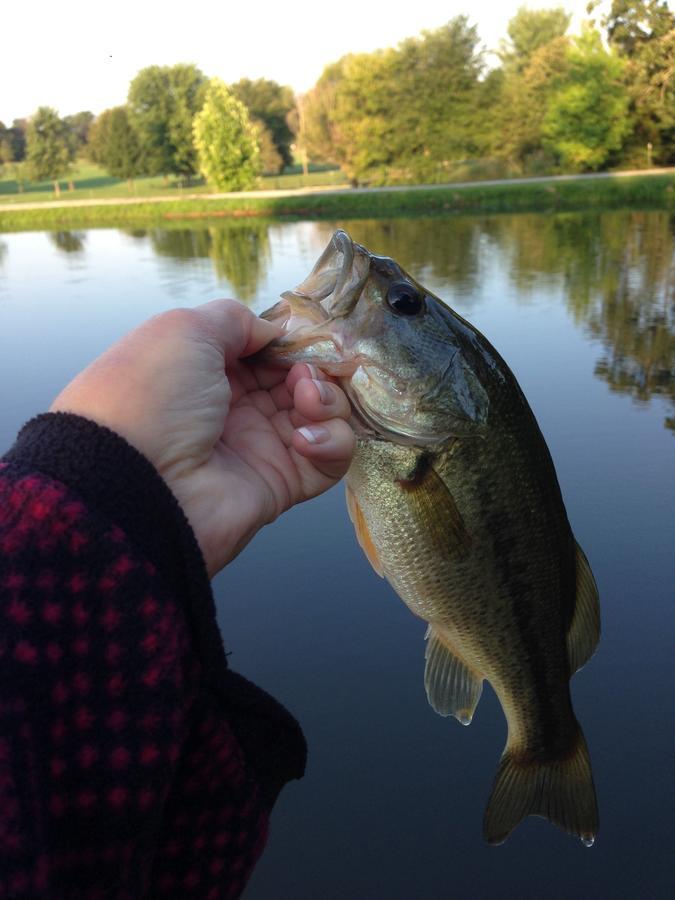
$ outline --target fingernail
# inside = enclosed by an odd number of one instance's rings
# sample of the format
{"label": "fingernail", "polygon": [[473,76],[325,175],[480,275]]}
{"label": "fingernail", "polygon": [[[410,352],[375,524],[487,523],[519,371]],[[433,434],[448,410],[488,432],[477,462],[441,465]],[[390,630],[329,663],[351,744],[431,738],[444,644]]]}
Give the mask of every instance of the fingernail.
{"label": "fingernail", "polygon": [[312,364],[307,363],[306,366],[310,373],[311,378],[316,381],[318,378],[318,369]]}
{"label": "fingernail", "polygon": [[310,426],[304,426],[297,429],[297,430],[308,442],[313,444],[326,442],[330,439],[331,435],[329,430],[323,426],[319,425],[314,425]]}
{"label": "fingernail", "polygon": [[331,384],[313,378],[313,382],[317,388],[320,398],[322,404],[328,404],[332,402],[334,398]]}

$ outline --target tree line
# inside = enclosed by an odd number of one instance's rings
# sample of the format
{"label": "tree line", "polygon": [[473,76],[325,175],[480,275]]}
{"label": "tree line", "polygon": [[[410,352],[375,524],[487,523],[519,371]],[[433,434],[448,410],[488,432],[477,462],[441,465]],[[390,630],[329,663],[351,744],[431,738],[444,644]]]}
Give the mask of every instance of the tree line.
{"label": "tree line", "polygon": [[0,160],[15,177],[36,181],[52,180],[58,195],[60,178],[66,177],[74,160],[81,156],[101,165],[110,175],[130,181],[139,176],[173,176],[185,183],[201,173],[215,188],[239,189],[251,186],[260,172],[275,174],[292,162],[291,146],[294,136],[287,122],[296,102],[292,90],[267,79],[243,79],[229,87],[217,78],[208,79],[193,63],[168,66],[150,66],[140,71],[130,84],[126,104],[105,110],[97,118],[87,111],[61,119],[55,109],[41,106],[32,118],[15,120],[10,129],[0,124]]}
{"label": "tree line", "polygon": [[292,161],[294,150],[301,158],[338,165],[354,184],[391,184],[598,170],[675,164],[675,17],[664,0],[613,0],[608,13],[596,21],[597,0],[592,0],[581,34],[568,35],[570,16],[561,8],[543,10],[518,9],[497,54],[500,63],[490,69],[475,26],[464,15],[389,49],[347,56],[327,66],[313,89],[296,98],[291,89],[266,79],[243,80],[231,85],[206,77],[195,65],[151,66],[140,71],[130,85],[126,104],[94,116],[85,111],[61,120],[55,110],[42,106],[30,120],[16,120],[8,129],[0,123],[0,162],[33,180],[55,180],[55,189],[76,156],[86,155],[116,177],[130,180],[140,175],[174,176],[184,182],[200,174],[215,188],[227,190],[249,188],[261,172],[276,174]]}

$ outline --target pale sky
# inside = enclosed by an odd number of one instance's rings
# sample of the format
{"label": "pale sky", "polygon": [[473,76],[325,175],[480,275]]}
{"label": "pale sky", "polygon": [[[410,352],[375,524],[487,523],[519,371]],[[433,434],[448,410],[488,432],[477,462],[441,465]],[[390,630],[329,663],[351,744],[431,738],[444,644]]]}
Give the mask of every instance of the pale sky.
{"label": "pale sky", "polygon": [[368,51],[397,44],[402,39],[439,26],[459,14],[467,14],[488,49],[496,49],[510,19],[521,4],[540,9],[560,5],[574,14],[571,31],[578,31],[585,14],[586,0],[421,0],[390,0],[384,3],[365,0],[286,0],[193,0],[175,5],[168,0],[113,0],[104,4],[88,0],[36,1],[14,0],[5,4],[0,19],[0,120],[9,126],[14,117],[29,116],[41,105],[54,106],[62,116],[88,109],[95,113],[125,102],[129,83],[140,69],[153,64],[196,63],[206,75],[233,82],[242,77],[267,77],[301,92],[313,86],[326,64],[349,52]]}

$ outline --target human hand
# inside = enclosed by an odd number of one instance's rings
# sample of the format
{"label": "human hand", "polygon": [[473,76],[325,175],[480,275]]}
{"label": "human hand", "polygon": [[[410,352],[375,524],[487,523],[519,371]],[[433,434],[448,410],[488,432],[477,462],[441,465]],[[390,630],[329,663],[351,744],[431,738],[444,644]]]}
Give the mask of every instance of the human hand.
{"label": "human hand", "polygon": [[128,334],[85,369],[57,396],[50,411],[77,413],[117,432],[146,456],[163,477],[181,505],[195,533],[211,577],[237,555],[259,529],[293,505],[324,492],[347,472],[356,441],[347,421],[350,407],[342,390],[306,364],[295,365],[290,372],[245,360],[283,332],[279,327],[256,317],[250,310],[233,300],[217,300],[193,309],[177,309],[156,316]]}

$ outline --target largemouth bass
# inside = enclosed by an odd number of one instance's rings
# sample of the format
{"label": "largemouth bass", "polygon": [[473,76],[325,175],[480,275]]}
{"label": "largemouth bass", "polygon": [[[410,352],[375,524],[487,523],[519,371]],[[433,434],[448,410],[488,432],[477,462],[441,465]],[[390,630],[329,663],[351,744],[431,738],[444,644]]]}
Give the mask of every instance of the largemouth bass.
{"label": "largemouth bass", "polygon": [[568,680],[593,654],[600,631],[597,589],[588,562],[572,535],[551,456],[532,412],[511,371],[484,336],[388,258],[376,256],[338,230],[307,279],[263,316],[285,324],[286,334],[265,349],[266,358],[284,366],[306,361],[339,378],[352,406],[358,448],[346,478],[348,508],[360,544],[376,572],[385,577],[412,612],[428,623],[424,680],[429,703],[439,714],[470,724],[486,678],[498,696],[508,724],[508,736],[484,818],[484,834],[489,843],[500,844],[526,815],[540,815],[592,845],[598,826],[597,804],[586,743],[572,708]]}

